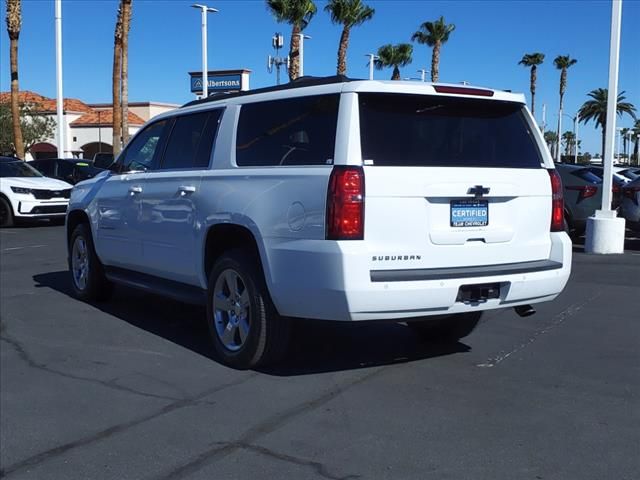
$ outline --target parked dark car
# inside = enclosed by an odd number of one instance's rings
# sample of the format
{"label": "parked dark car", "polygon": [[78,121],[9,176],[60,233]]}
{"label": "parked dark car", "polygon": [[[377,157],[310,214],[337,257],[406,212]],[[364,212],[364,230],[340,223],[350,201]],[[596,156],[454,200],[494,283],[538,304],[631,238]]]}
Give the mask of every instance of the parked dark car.
{"label": "parked dark car", "polygon": [[640,168],[638,167],[626,167],[617,171],[616,173],[623,176],[631,181],[633,181],[640,177]]}
{"label": "parked dark car", "polygon": [[104,169],[95,167],[91,162],[85,159],[42,159],[26,162],[30,165],[35,168],[45,176],[62,180],[71,184],[75,184],[83,180],[91,178],[104,171]]}
{"label": "parked dark car", "polygon": [[596,209],[601,208],[602,196],[602,178],[590,170],[590,167],[568,164],[556,163],[556,169],[560,174],[563,185],[565,216],[565,230],[574,238],[583,235],[585,231],[587,218],[593,215]]}
{"label": "parked dark car", "polygon": [[108,169],[114,162],[114,155],[111,153],[101,153],[103,152],[94,154],[93,162],[94,166],[99,168]]}
{"label": "parked dark car", "polygon": [[[612,209],[616,209],[620,206],[622,199],[622,189],[630,180],[625,176],[621,175],[618,169],[614,168],[612,179],[612,190],[613,194],[612,203]],[[593,173],[597,175],[602,180],[604,176],[604,168],[600,166],[588,166],[589,170]]]}
{"label": "parked dark car", "polygon": [[640,232],[640,175],[637,179],[630,182],[622,189],[623,198],[620,212],[627,222],[627,226],[636,232]]}

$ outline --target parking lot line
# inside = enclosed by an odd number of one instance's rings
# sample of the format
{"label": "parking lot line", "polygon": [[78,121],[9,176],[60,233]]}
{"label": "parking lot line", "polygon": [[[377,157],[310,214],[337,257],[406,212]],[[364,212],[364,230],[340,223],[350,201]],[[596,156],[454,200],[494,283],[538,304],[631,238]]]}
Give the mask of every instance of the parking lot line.
{"label": "parking lot line", "polygon": [[19,250],[27,248],[40,248],[48,246],[49,245],[27,245],[29,246],[11,247],[3,249],[3,251],[10,251]]}
{"label": "parking lot line", "polygon": [[550,324],[532,334],[527,340],[506,353],[502,353],[488,359],[485,363],[478,364],[475,366],[482,368],[490,368],[495,366],[502,362],[512,355],[522,350],[534,342],[543,334],[547,333],[560,325],[568,318],[574,315],[584,308],[584,306],[596,299],[602,294],[599,292],[581,303],[572,304],[553,318]]}

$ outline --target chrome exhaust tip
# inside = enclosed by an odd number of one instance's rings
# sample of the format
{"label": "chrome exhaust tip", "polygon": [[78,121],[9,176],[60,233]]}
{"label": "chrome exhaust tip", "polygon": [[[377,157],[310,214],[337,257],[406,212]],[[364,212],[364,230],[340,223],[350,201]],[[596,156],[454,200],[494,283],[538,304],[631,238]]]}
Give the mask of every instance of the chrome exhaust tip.
{"label": "chrome exhaust tip", "polygon": [[521,317],[527,317],[535,314],[536,310],[530,305],[522,305],[514,307],[515,312]]}

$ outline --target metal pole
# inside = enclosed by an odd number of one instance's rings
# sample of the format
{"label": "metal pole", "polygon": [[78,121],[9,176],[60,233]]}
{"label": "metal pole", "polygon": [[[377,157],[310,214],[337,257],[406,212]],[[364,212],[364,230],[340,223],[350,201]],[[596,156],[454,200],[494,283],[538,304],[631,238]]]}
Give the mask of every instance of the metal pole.
{"label": "metal pole", "polygon": [[208,76],[207,53],[207,14],[206,7],[202,6],[201,9],[202,48],[202,71],[203,93],[203,97],[206,98],[208,97]]}
{"label": "metal pole", "polygon": [[618,89],[619,58],[620,36],[620,25],[622,5],[622,0],[612,0],[612,9],[611,37],[610,52],[609,81],[608,89],[606,131],[605,134],[605,156],[603,160],[604,170],[602,205],[602,210],[611,211],[612,193],[612,176],[613,166],[614,142],[616,127],[616,104]]}
{"label": "metal pole", "polygon": [[378,57],[374,54],[370,53],[369,54],[365,54],[369,59],[369,80],[373,80],[374,79],[373,74],[374,76],[374,60]]}
{"label": "metal pole", "polygon": [[577,113],[574,119],[574,136],[575,146],[574,159],[574,163],[577,164],[578,162],[578,121],[579,117]]}
{"label": "metal pole", "polygon": [[305,38],[304,34],[300,33],[299,35],[298,33],[299,39],[299,77],[303,77],[304,75],[304,38]]}
{"label": "metal pole", "polygon": [[543,104],[542,107],[542,131],[543,135],[545,133],[546,125],[546,104]]}
{"label": "metal pole", "polygon": [[64,158],[65,154],[65,139],[66,129],[64,123],[64,105],[62,77],[62,15],[61,0],[55,0],[55,36],[56,58],[56,74],[57,108],[57,145],[59,158]]}
{"label": "metal pole", "polygon": [[559,111],[558,122],[557,143],[556,159],[556,163],[561,161],[561,144],[562,118],[563,112],[561,108]]}

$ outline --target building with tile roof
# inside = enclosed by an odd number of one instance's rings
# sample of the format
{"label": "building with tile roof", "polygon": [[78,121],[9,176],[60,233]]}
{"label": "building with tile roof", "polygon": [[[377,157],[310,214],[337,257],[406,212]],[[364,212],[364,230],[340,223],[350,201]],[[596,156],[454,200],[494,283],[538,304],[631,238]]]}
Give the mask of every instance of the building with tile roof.
{"label": "building with tile roof", "polygon": [[[57,148],[57,129],[53,137],[34,145],[27,154],[27,159],[60,157],[64,158],[75,157],[92,159],[96,153],[112,153],[112,132],[113,110],[112,105],[104,103],[96,104],[88,104],[78,99],[65,98],[63,114],[65,144],[68,149],[62,155],[58,155]],[[148,120],[159,114],[179,107],[179,105],[159,102],[130,102],[128,118],[130,138]],[[19,93],[19,102],[33,104],[38,112],[44,115],[51,116],[57,123],[56,108],[56,99],[45,97],[35,92],[25,90]],[[0,92],[0,103],[10,102],[10,92]]]}

